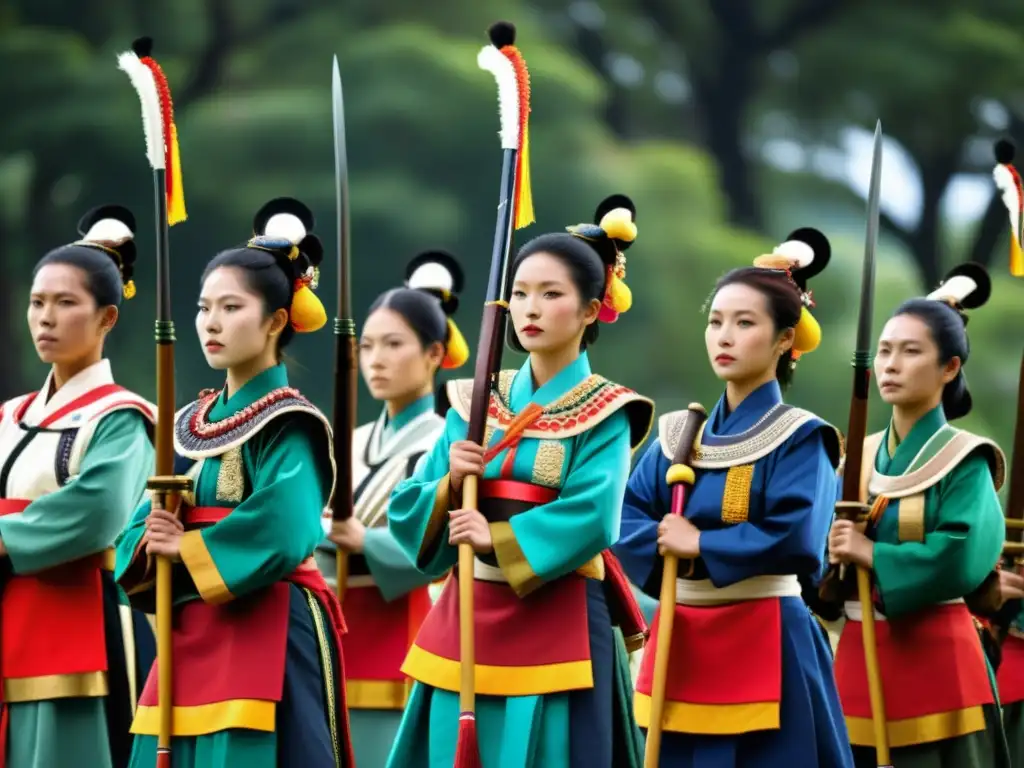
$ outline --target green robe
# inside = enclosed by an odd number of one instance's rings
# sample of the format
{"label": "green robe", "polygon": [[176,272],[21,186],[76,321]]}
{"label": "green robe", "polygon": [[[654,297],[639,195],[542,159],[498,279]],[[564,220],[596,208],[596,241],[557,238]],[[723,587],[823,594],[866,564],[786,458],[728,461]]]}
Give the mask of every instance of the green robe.
{"label": "green robe", "polygon": [[[883,614],[893,619],[970,593],[984,581],[1000,557],[1005,533],[1003,516],[988,463],[982,455],[974,454],[924,493],[926,535],[923,542],[898,541],[898,499],[891,499],[874,533],[874,576]],[[998,705],[986,707],[986,730],[935,742],[891,749],[892,762],[900,768],[1008,768]],[[941,405],[923,416],[901,443],[887,426],[875,459],[875,469],[888,476],[902,475],[931,436],[946,423]],[[857,768],[876,766],[874,749],[853,746]]]}
{"label": "green robe", "polygon": [[[321,438],[318,443],[303,418],[277,417],[242,445],[245,482],[241,499],[225,498],[224,483],[218,492],[222,456],[206,458],[195,481],[195,506],[235,506],[230,515],[209,527],[186,532],[181,545],[182,562],[175,564],[174,605],[200,599],[218,603],[251,593],[281,581],[311,555],[322,536],[321,515],[328,500],[333,475]],[[277,732],[231,729],[194,737],[174,737],[172,747],[174,768],[275,768],[278,764]],[[133,558],[144,531],[151,504],[147,501],[138,508],[118,544],[115,575],[135,602],[150,606],[152,599],[152,571],[143,555]],[[281,364],[255,376],[225,402],[223,394],[208,415],[212,423],[231,416],[273,390],[287,385],[287,374]],[[132,755],[131,768],[152,768],[156,749],[156,736],[137,735]],[[330,618],[321,610],[323,624],[330,626]]]}
{"label": "green robe", "polygon": [[[0,517],[0,533],[15,573],[34,573],[99,552],[111,546],[143,494],[148,476],[152,471],[154,453],[144,419],[138,412],[125,410],[103,416],[86,449],[79,474],[60,489],[33,501],[21,515]],[[7,763],[12,768],[105,768],[112,765],[103,697],[71,698],[10,704]]]}

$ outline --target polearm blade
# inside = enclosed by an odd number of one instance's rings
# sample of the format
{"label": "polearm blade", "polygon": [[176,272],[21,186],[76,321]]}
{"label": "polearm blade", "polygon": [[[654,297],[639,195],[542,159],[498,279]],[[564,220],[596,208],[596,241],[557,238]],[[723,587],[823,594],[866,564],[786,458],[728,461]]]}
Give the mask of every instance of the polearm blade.
{"label": "polearm blade", "polygon": [[[882,152],[882,130],[879,120],[876,125],[867,207],[867,224],[858,327],[853,363],[854,373],[843,481],[843,501],[840,510],[848,517],[856,513],[860,501],[860,480],[864,458],[872,462],[874,457],[863,457],[863,449],[867,424],[867,413],[873,345],[872,324],[876,255],[879,231]],[[857,566],[857,592],[862,611],[862,634],[876,752],[876,765],[890,766],[887,722],[877,649],[873,606],[869,571]]]}
{"label": "polearm blade", "polygon": [[[337,56],[333,58],[332,88],[338,256],[337,313],[334,324],[334,333],[336,338],[333,404],[333,446],[337,467],[337,480],[335,493],[331,506],[333,519],[340,521],[350,518],[353,513],[353,495],[352,466],[350,456],[356,416],[357,381],[356,331],[351,304],[350,228],[348,169],[342,84]],[[339,548],[336,553],[336,587],[339,599],[344,600],[348,571],[348,554]]]}

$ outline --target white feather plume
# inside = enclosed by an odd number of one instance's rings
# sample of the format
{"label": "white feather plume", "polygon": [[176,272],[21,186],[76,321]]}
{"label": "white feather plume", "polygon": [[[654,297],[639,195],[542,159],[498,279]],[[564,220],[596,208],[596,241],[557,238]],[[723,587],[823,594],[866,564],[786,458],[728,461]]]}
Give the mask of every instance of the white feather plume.
{"label": "white feather plume", "polygon": [[515,69],[511,61],[492,44],[481,49],[478,55],[478,67],[492,73],[497,83],[499,107],[501,145],[503,149],[517,149],[519,145],[519,95]]}
{"label": "white feather plume", "polygon": [[795,267],[803,268],[809,265],[813,262],[815,254],[811,246],[802,241],[796,240],[790,240],[779,245],[773,249],[773,254],[784,256],[792,261]]}
{"label": "white feather plume", "polygon": [[429,289],[447,291],[452,291],[454,287],[454,279],[450,271],[439,262],[427,262],[417,267],[407,282],[407,287],[415,289]]}
{"label": "white feather plume", "polygon": [[938,289],[928,294],[927,299],[934,300],[952,299],[960,304],[978,288],[977,283],[972,279],[965,275],[957,275],[944,282]]}
{"label": "white feather plume", "polygon": [[993,169],[993,176],[996,186],[999,190],[1003,201],[1008,210],[1012,234],[1020,241],[1022,233],[1022,224],[1020,208],[1020,193],[1012,174],[1006,165],[1000,164]]}
{"label": "white feather plume", "polygon": [[282,238],[296,245],[301,242],[308,232],[300,219],[293,214],[285,213],[279,213],[272,216],[267,220],[263,234],[269,237]]}
{"label": "white feather plume", "polygon": [[112,218],[106,218],[94,223],[82,239],[91,242],[105,242],[120,244],[132,239],[134,234],[125,223],[118,219]]}
{"label": "white feather plume", "polygon": [[155,171],[165,169],[165,143],[158,90],[152,71],[143,63],[134,52],[125,52],[118,56],[119,69],[127,73],[139,97],[141,106],[148,162]]}

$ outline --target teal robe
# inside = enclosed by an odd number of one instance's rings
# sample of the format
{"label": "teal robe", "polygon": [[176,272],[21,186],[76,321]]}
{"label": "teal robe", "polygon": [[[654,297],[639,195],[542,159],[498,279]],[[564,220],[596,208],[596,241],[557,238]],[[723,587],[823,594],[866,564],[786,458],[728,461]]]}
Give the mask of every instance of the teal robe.
{"label": "teal robe", "polygon": [[[118,411],[103,417],[88,445],[79,473],[57,491],[37,499],[20,515],[0,517],[0,533],[15,573],[34,573],[99,552],[111,546],[144,493],[147,478],[152,471],[154,453],[144,417],[133,411]],[[105,768],[115,765],[109,741],[105,698],[93,697],[9,704],[7,763],[11,768]],[[141,616],[135,614],[143,632],[150,632]]]}
{"label": "teal robe", "polygon": [[[893,620],[944,602],[964,597],[981,585],[1000,557],[1005,534],[1003,517],[989,464],[981,453],[974,453],[924,493],[924,541],[900,541],[898,528],[900,499],[891,499],[871,535],[874,540],[874,580],[880,611]],[[985,707],[986,729],[928,743],[890,748],[893,764],[908,768],[991,768],[1008,766],[998,704]],[[931,436],[947,423],[941,406],[924,415],[901,443],[888,425],[874,460],[875,469],[887,476],[903,475]],[[875,765],[875,749],[854,745],[853,750],[857,768]],[[868,727],[870,723],[856,723],[847,715],[851,735]],[[836,659],[838,676],[842,652],[841,644]]]}
{"label": "teal robe", "polygon": [[[345,605],[346,618],[350,631],[346,638],[347,693],[354,751],[358,768],[384,768],[401,720],[403,708],[372,708],[361,701],[357,668],[362,661],[358,656],[378,654],[381,637],[368,637],[361,631],[363,620],[373,633],[381,632],[381,620],[376,616],[363,617],[359,611],[366,602],[360,601],[354,611],[354,591],[350,585]],[[435,410],[435,395],[431,393],[414,401],[389,419],[386,408],[378,420],[383,424],[379,438],[380,455],[371,457],[367,441],[375,438],[377,423],[364,425],[360,429],[369,433],[362,440],[358,430],[354,440],[352,460],[355,477],[355,512],[358,517],[362,509],[361,504],[372,491],[369,506],[386,491],[388,495],[395,489],[377,487],[377,469],[389,479],[387,463],[393,460],[402,465],[403,471],[397,481],[405,480],[409,468],[424,455],[425,436],[439,437],[445,421],[435,414],[428,423],[419,422],[410,436],[412,445],[402,443],[402,431]],[[363,553],[349,557],[349,579],[371,576],[373,584],[365,589],[376,589],[386,603],[411,603],[404,599],[416,590],[424,590],[421,600],[430,600],[425,589],[431,580],[402,551],[388,526],[385,512],[384,521],[366,529]],[[325,538],[316,551],[316,560],[328,583],[334,586],[336,578],[335,545]],[[409,641],[409,626],[395,627],[406,647]],[[366,462],[375,460],[379,462],[372,469]],[[324,527],[329,528],[329,518]]]}
{"label": "teal robe", "polygon": [[[512,590],[521,598],[583,567],[617,540],[622,499],[629,470],[631,447],[643,441],[653,413],[647,405],[645,426],[632,431],[626,405],[581,434],[559,440],[557,433],[543,440],[527,436],[518,443],[511,466],[511,479],[560,489],[555,500],[514,516],[507,522],[492,522],[493,556]],[[620,635],[612,633],[599,582],[587,580],[594,687],[578,690],[564,689],[537,695],[476,695],[476,721],[483,768],[556,768],[582,765],[611,768],[614,730],[618,765],[636,765],[643,750],[630,705],[628,662]],[[456,564],[458,548],[449,544],[447,504],[435,507],[448,496],[449,451],[452,443],[466,438],[467,422],[454,401],[442,436],[413,477],[394,490],[389,511],[391,530],[402,549],[428,576],[439,577]],[[415,682],[388,765],[392,768],[449,768],[453,764],[459,724],[458,692]],[[505,395],[511,413],[520,413],[530,402],[546,407],[569,393],[592,373],[585,353],[536,390],[529,361],[515,374]],[[498,478],[510,451],[504,448],[488,464],[483,478]],[[403,668],[416,679],[418,650],[415,645]],[[487,445],[496,445],[504,432],[488,428]],[[499,678],[516,677],[516,666],[508,666]],[[477,650],[478,688],[482,654]],[[445,589],[456,589],[453,578]]]}
{"label": "teal robe", "polygon": [[[322,537],[321,515],[329,497],[334,475],[322,430],[309,417],[287,414],[274,419],[242,444],[243,483],[232,482],[231,471],[221,472],[225,454],[204,459],[194,484],[194,507],[234,506],[229,516],[205,528],[186,531],[181,540],[181,562],[175,564],[174,603],[177,607],[196,600],[217,604],[250,596],[285,579],[310,557]],[[285,748],[280,742],[286,728],[290,736],[296,725],[281,701],[277,707],[274,731],[237,727],[194,736],[174,736],[172,750],[174,768],[273,768],[290,763],[280,762],[279,753],[291,755],[297,765],[315,764],[304,760],[300,742]],[[115,575],[133,600],[142,605],[152,604],[154,568],[144,550],[137,552],[151,506],[148,500],[139,507],[118,544]],[[212,424],[238,413],[275,389],[288,386],[284,365],[278,365],[258,374],[228,399],[222,394],[208,415]],[[298,626],[312,637],[313,626],[330,626],[330,618],[319,604],[303,599],[304,591],[292,585],[288,654],[284,695],[288,697],[293,655],[292,633]],[[132,768],[152,768],[156,747],[155,727],[158,708],[140,706],[132,730],[137,734],[131,762]],[[331,676],[315,647],[303,663],[320,681],[320,692],[302,715],[318,725],[331,716],[325,679]]]}

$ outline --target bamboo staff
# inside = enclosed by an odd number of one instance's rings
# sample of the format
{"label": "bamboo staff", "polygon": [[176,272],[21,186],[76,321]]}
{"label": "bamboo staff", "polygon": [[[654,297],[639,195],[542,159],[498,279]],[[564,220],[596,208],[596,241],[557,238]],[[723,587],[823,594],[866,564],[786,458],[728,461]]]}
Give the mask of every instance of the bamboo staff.
{"label": "bamboo staff", "polygon": [[[152,493],[154,505],[176,514],[182,493],[191,489],[191,478],[174,475],[173,431],[175,406],[174,373],[174,349],[175,333],[171,310],[168,227],[186,219],[176,129],[169,89],[161,67],[151,58],[152,42],[151,38],[140,38],[133,43],[132,51],[121,54],[118,58],[120,68],[127,73],[140,99],[148,159],[153,172],[156,216],[156,251],[157,277],[155,339],[157,350],[157,420],[155,440],[155,475],[149,479],[147,486]],[[159,728],[156,761],[157,768],[170,768],[173,718],[171,560],[160,555],[156,560],[156,616]]]}
{"label": "bamboo staff", "polygon": [[[678,573],[678,557],[674,554],[666,552],[663,559],[663,568],[658,619],[658,628],[652,682],[651,706],[645,748],[644,768],[656,768],[659,764],[669,661],[676,603],[676,585]],[[671,515],[682,516],[685,509],[687,490],[693,486],[695,479],[694,471],[689,464],[693,446],[708,414],[699,403],[691,403],[688,407],[688,417],[676,448],[672,464],[666,474],[666,482],[671,489]]]}
{"label": "bamboo staff", "polygon": [[[333,59],[332,88],[338,247],[337,316],[334,323],[334,332],[336,340],[333,403],[333,431],[334,455],[339,458],[337,470],[337,484],[331,507],[333,520],[342,521],[351,518],[354,508],[352,464],[350,459],[356,420],[358,366],[355,322],[352,315],[351,300],[350,228],[348,170],[342,85],[337,56]],[[336,553],[336,588],[339,600],[344,600],[348,575],[348,554],[339,547]]]}
{"label": "bamboo staff", "polygon": [[[489,29],[491,45],[485,46],[478,56],[478,65],[494,75],[498,88],[501,142],[503,153],[498,209],[487,290],[478,345],[467,439],[483,446],[491,387],[500,367],[509,264],[513,231],[532,223],[533,215],[529,186],[528,159],[529,82],[525,62],[515,46],[515,27],[507,22],[498,22]],[[458,550],[458,576],[460,632],[460,718],[455,768],[476,768],[481,764],[475,724],[475,647],[473,610],[475,553],[469,544],[460,544]],[[462,508],[477,509],[478,477],[468,476],[462,483]]]}

